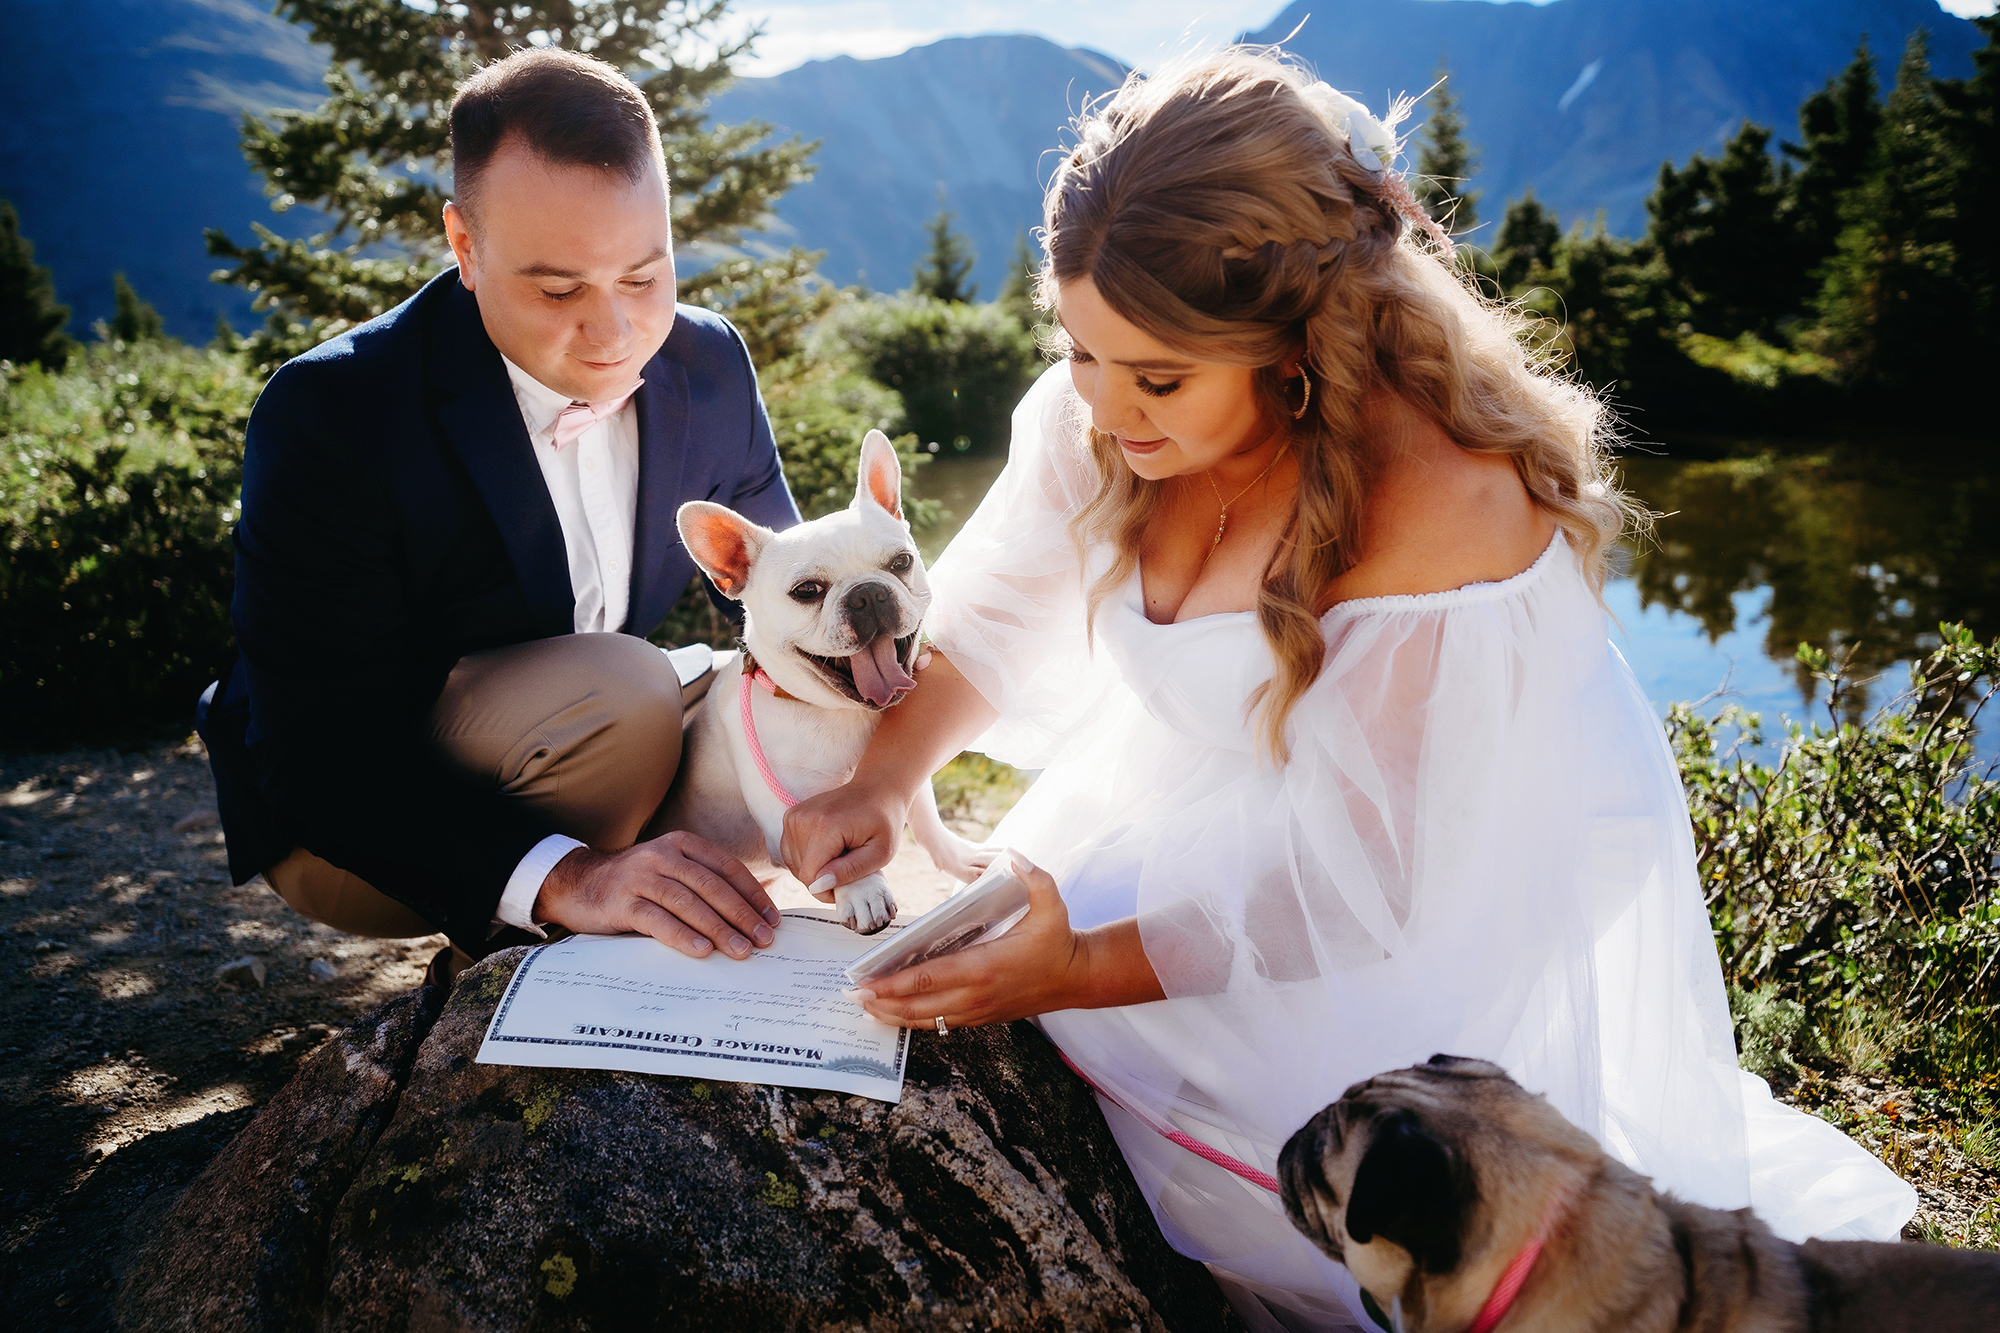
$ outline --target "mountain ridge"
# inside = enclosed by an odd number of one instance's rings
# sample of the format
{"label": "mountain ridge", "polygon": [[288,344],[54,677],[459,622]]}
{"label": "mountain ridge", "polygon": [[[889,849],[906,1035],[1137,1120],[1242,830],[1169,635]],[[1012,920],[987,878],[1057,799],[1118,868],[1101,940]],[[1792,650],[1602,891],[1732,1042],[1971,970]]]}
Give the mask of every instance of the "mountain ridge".
{"label": "mountain ridge", "polygon": [[[1487,226],[1471,239],[1488,245],[1503,202],[1531,183],[1568,225],[1603,208],[1614,232],[1637,234],[1661,160],[1716,149],[1745,116],[1794,136],[1797,104],[1847,63],[1860,33],[1868,30],[1886,84],[1909,29],[1929,26],[1938,73],[1967,75],[1979,30],[1925,0],[1559,0],[1544,6],[1465,0],[1298,0],[1245,39],[1273,43],[1313,14],[1285,48],[1380,111],[1387,91],[1422,92],[1444,54],[1484,165],[1473,182]],[[79,332],[112,313],[111,272],[122,269],[178,337],[205,340],[220,315],[242,330],[255,323],[248,293],[213,283],[200,230],[216,226],[245,241],[254,221],[293,237],[316,228],[310,209],[274,214],[238,146],[238,115],[319,102],[327,51],[252,0],[11,0],[9,80],[0,80],[0,195],[13,201]],[[757,117],[821,143],[818,176],[780,200],[774,227],[746,244],[767,250],[794,243],[828,252],[822,271],[831,281],[900,290],[925,247],[923,227],[944,202],[976,247],[981,296],[996,296],[1016,235],[1038,224],[1047,157],[1085,96],[1111,91],[1127,70],[1114,56],[1019,34],[953,38],[876,61],[839,57],[731,85],[708,108],[720,123]]]}
{"label": "mountain ridge", "polygon": [[[909,286],[912,268],[926,247],[924,226],[942,207],[957,213],[957,227],[972,241],[978,260],[972,276],[985,297],[997,295],[1017,235],[1040,221],[1042,158],[1057,145],[1061,126],[1089,96],[1112,91],[1123,81],[1129,67],[1089,48],[1065,48],[1031,35],[995,34],[942,40],[892,57],[866,61],[844,56],[815,61],[778,75],[738,81],[714,99],[710,113],[725,123],[761,119],[820,142],[815,179],[788,192],[777,209],[784,224],[761,238],[765,244],[795,243],[828,252],[822,271],[834,281],[894,290]],[[955,95],[967,87],[990,91],[977,99]]]}
{"label": "mountain ridge", "polygon": [[[1949,15],[1932,0],[1563,0],[1540,6],[1463,0],[1294,0],[1265,27],[1243,34],[1245,42],[1274,43],[1299,28],[1283,48],[1315,67],[1321,77],[1381,108],[1382,89],[1419,93],[1433,83],[1440,56],[1449,61],[1469,140],[1483,151],[1482,169],[1469,185],[1482,193],[1480,214],[1497,224],[1502,204],[1530,187],[1569,224],[1603,209],[1612,232],[1635,236],[1645,229],[1644,203],[1665,160],[1681,163],[1693,152],[1715,153],[1746,119],[1775,128],[1777,140],[1797,137],[1797,106],[1848,63],[1865,32],[1885,90],[1892,83],[1905,39],[1919,25],[1930,29],[1933,71],[1954,77],[1971,74],[1970,53],[1985,40],[1971,22]],[[1472,239],[1479,245],[1497,229],[1489,225]]]}

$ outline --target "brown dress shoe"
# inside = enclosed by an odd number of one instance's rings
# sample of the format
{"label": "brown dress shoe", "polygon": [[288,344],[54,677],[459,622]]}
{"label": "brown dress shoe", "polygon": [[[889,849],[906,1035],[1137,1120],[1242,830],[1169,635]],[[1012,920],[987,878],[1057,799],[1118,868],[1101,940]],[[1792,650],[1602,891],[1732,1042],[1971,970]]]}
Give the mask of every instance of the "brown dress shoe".
{"label": "brown dress shoe", "polygon": [[448,994],[459,974],[476,960],[454,945],[447,945],[434,956],[427,967],[422,984],[426,986],[439,986]]}

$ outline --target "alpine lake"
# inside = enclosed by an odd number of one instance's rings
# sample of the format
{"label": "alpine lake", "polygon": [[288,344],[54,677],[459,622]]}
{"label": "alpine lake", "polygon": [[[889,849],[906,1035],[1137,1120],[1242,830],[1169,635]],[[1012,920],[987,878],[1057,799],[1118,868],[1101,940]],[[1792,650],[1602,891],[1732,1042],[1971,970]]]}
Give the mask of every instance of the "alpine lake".
{"label": "alpine lake", "polygon": [[[1940,621],[1962,622],[1983,640],[2000,634],[2000,445],[1988,437],[1871,434],[1842,437],[1769,439],[1684,436],[1622,448],[1615,461],[1625,487],[1654,517],[1651,534],[1622,542],[1604,598],[1613,618],[1612,637],[1660,712],[1681,701],[1711,714],[1732,703],[1763,717],[1767,760],[1784,736],[1785,721],[1828,724],[1827,687],[1796,659],[1802,642],[1844,657],[1856,688],[1841,720],[1858,722],[1908,689],[1910,664],[1937,645]],[[920,466],[914,491],[945,506],[948,516],[918,534],[926,559],[934,561],[1001,471],[1004,457],[954,454],[948,447]],[[1978,749],[1989,760],[2000,755],[2000,718],[1980,718]]]}

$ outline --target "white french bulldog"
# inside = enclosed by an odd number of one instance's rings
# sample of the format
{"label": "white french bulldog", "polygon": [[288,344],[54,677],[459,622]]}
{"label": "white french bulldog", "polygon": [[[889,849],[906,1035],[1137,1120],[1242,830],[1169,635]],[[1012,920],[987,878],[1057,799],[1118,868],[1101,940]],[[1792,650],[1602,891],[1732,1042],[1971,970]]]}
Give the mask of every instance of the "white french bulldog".
{"label": "white french bulldog", "polygon": [[[685,547],[720,592],[743,605],[745,651],[723,665],[688,725],[684,760],[667,801],[666,826],[695,832],[735,854],[754,870],[780,868],[779,845],[788,797],[801,800],[848,782],[883,712],[913,688],[918,631],[931,597],[926,574],[901,510],[899,461],[885,434],[870,430],[862,446],[857,492],[849,509],[775,533],[712,501],[688,501],[676,514]],[[964,882],[976,878],[996,853],[953,835],[942,823],[928,782],[908,813],[912,832],[940,870]],[[862,934],[874,933],[893,920],[897,904],[880,872],[833,890],[842,921]],[[748,691],[755,737],[745,729],[742,674],[747,668],[757,673]]]}

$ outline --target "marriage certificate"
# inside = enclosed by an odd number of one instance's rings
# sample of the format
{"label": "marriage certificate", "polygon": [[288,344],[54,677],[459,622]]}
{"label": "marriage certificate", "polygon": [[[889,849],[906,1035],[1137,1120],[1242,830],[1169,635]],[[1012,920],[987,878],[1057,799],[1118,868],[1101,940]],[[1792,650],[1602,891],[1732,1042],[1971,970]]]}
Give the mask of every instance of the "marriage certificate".
{"label": "marriage certificate", "polygon": [[494,1015],[476,1059],[483,1064],[611,1069],[835,1091],[895,1102],[900,1098],[909,1031],[877,1022],[841,993],[850,984],[843,969],[879,942],[856,934],[832,918],[804,911],[785,911],[773,944],[740,961],[718,953],[692,959],[646,936],[575,936],[533,949],[518,967]]}

